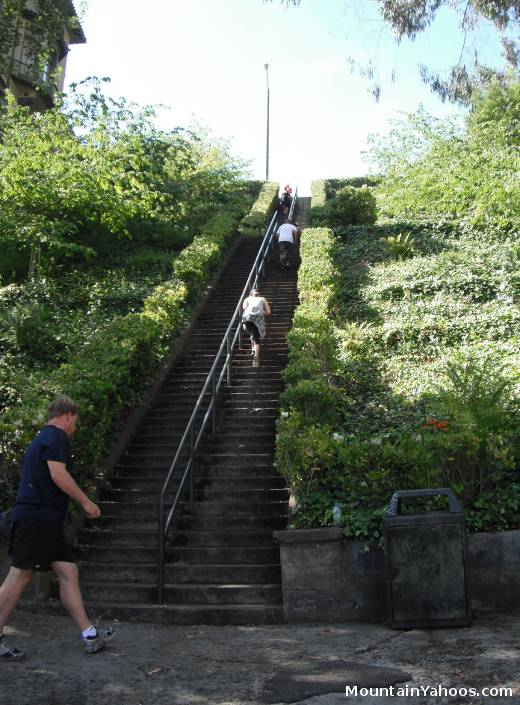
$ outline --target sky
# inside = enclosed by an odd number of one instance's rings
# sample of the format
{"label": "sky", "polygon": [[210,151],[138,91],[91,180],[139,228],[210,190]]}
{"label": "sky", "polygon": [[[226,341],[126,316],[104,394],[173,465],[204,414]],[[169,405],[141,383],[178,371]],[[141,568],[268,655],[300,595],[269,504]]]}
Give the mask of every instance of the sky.
{"label": "sky", "polygon": [[[93,75],[112,78],[107,92],[114,97],[122,96],[140,104],[160,104],[168,107],[160,112],[158,126],[166,130],[200,123],[217,137],[231,140],[231,151],[249,162],[253,178],[266,178],[267,76],[269,81],[269,179],[298,186],[300,195],[309,195],[311,179],[364,175],[369,170],[363,159],[369,134],[384,134],[401,112],[413,112],[421,105],[437,116],[460,114],[460,109],[440,101],[419,79],[418,62],[437,70],[447,70],[458,58],[462,44],[453,15],[446,10],[416,42],[403,41],[398,48],[379,16],[375,0],[302,0],[299,7],[284,8],[277,0],[147,0],[89,0],[82,22],[88,43],[72,47],[67,61],[67,85]],[[351,70],[349,58],[364,66],[371,59],[383,92],[378,104],[369,93],[370,82]],[[479,38],[493,56],[497,51],[491,34]]]}

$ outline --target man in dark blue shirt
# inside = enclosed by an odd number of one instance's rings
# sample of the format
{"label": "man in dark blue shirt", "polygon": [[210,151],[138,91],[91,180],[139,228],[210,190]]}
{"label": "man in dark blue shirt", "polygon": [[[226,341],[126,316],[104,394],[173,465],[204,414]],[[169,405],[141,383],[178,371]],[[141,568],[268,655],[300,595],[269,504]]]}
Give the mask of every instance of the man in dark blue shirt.
{"label": "man in dark blue shirt", "polygon": [[14,524],[10,550],[13,565],[0,589],[0,661],[17,661],[25,658],[25,653],[21,650],[7,645],[4,640],[3,629],[8,618],[31,579],[34,571],[47,571],[52,569],[58,578],[62,603],[81,630],[85,651],[90,654],[98,651],[114,637],[114,630],[110,628],[96,628],[86,614],[79,586],[78,570],[64,533],[64,525],[70,497],[78,502],[88,517],[95,518],[101,516],[100,508],[90,500],[77,484],[72,476],[73,464],[70,441],[76,430],[77,416],[76,404],[69,397],[60,396],[49,406],[47,423],[32,441],[23,457],[21,478],[12,517]]}

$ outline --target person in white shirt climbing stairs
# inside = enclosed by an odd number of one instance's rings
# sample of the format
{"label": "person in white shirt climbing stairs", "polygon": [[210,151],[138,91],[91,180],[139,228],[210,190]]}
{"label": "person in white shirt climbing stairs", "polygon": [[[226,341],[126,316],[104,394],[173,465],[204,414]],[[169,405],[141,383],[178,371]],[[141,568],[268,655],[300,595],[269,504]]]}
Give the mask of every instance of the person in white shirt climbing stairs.
{"label": "person in white shirt climbing stairs", "polygon": [[250,336],[251,344],[251,353],[254,357],[254,362],[259,360],[260,346],[260,339],[265,337],[266,329],[265,316],[270,315],[271,311],[267,300],[261,295],[257,289],[252,288],[249,296],[244,299],[242,306],[243,310],[242,321],[245,332]]}
{"label": "person in white shirt climbing stairs", "polygon": [[297,244],[300,233],[300,229],[297,224],[293,224],[289,221],[279,227],[276,236],[278,242],[280,266],[282,270],[290,269],[292,263],[294,247]]}

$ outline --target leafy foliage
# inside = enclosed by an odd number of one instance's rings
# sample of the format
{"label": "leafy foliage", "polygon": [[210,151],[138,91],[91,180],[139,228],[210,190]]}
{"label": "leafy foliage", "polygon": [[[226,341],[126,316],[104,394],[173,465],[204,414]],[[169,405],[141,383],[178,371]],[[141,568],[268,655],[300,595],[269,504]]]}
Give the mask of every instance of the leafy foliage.
{"label": "leafy foliage", "polygon": [[[225,145],[203,132],[177,130],[162,134],[152,124],[153,111],[104,98],[98,80],[84,83],[67,102],[66,111],[52,110],[36,116],[10,102],[1,116],[0,155],[0,263],[4,286],[0,286],[0,482],[3,503],[9,501],[15,488],[19,461],[26,445],[43,420],[44,407],[56,393],[68,393],[80,404],[82,421],[75,445],[78,457],[78,478],[84,484],[94,482],[126,412],[139,404],[149,380],[183,328],[217,270],[244,218],[253,210],[267,217],[265,190],[255,207],[262,183],[243,181],[242,163],[233,159]],[[40,263],[32,280],[24,281],[30,247],[40,248]],[[25,259],[25,268],[12,270],[15,252]]]}
{"label": "leafy foliage", "polygon": [[[387,168],[377,191],[378,205],[387,217],[376,224],[304,231],[299,284],[302,302],[296,312],[277,438],[277,462],[295,496],[297,509],[291,520],[294,527],[332,524],[332,506],[340,502],[346,535],[375,541],[381,534],[381,515],[395,489],[452,486],[462,500],[471,530],[498,530],[520,527],[520,411],[520,287],[520,251],[518,245],[518,186],[511,173],[504,186],[498,177],[518,168],[512,145],[518,145],[516,118],[516,88],[494,87],[479,100],[464,129],[429,121],[423,113],[410,123],[412,131],[391,135],[391,143],[402,147],[392,153],[390,146],[378,152]],[[487,209],[485,220],[475,214],[485,212],[475,206],[493,196],[495,206]],[[478,151],[486,154],[491,163],[478,159]],[[500,175],[493,172],[502,163]]]}
{"label": "leafy foliage", "polygon": [[[460,18],[459,27],[464,36],[479,24],[490,22],[501,37],[504,50],[504,57],[508,66],[516,69],[518,65],[519,48],[516,41],[512,40],[508,30],[517,29],[520,23],[520,10],[515,0],[469,0],[465,2],[450,2],[450,0],[435,0],[431,2],[403,2],[399,0],[379,0],[381,14],[394,30],[398,40],[405,36],[412,40],[434,22],[437,14],[443,7],[449,6],[457,11]],[[421,73],[424,81],[443,98],[466,104],[472,101],[475,92],[492,80],[504,80],[507,76],[507,72],[493,70],[482,65],[478,59],[478,50],[475,50],[474,57],[465,61],[463,51],[458,63],[452,67],[448,79],[443,79],[439,73],[431,73],[425,66],[421,67]]]}
{"label": "leafy foliage", "polygon": [[[87,308],[77,320],[76,350],[69,344],[66,360],[56,356],[57,343],[47,349],[46,344],[62,342],[67,339],[68,320],[63,314],[49,327],[45,321],[41,344],[38,340],[42,316],[53,310],[32,302],[36,291],[40,290],[40,299],[48,293],[51,303],[60,284],[39,282],[31,285],[32,293],[26,292],[27,308],[30,312],[34,309],[39,317],[23,328],[27,349],[16,348],[13,355],[8,353],[6,367],[0,366],[0,400],[4,407],[0,422],[0,448],[2,452],[0,483],[4,500],[8,502],[16,485],[18,464],[25,447],[43,420],[45,407],[49,398],[65,390],[79,405],[82,420],[75,444],[79,463],[78,476],[82,484],[95,482],[103,457],[111,446],[123,412],[139,403],[146,384],[187,322],[194,306],[203,294],[207,283],[212,279],[242,218],[249,210],[252,200],[239,197],[211,219],[174,262],[172,276],[151,289],[134,311],[116,313],[113,299],[104,311],[103,283],[92,292],[82,289],[75,292],[75,304],[82,298]],[[19,287],[10,294],[6,286],[3,304],[7,306],[20,297]],[[97,327],[85,336],[89,313],[97,320]],[[25,367],[21,364],[20,353],[25,355]],[[31,329],[35,339],[31,345]],[[8,364],[15,362],[15,370]],[[3,344],[8,345],[5,334]],[[42,350],[46,357],[39,357]]]}
{"label": "leafy foliage", "polygon": [[364,185],[360,187],[346,186],[340,189],[334,197],[322,206],[316,206],[311,209],[310,221],[313,226],[326,225],[333,227],[351,225],[373,224],[377,217],[377,209],[375,196],[369,188]]}
{"label": "leafy foliage", "polygon": [[[467,105],[472,104],[477,94],[495,81],[506,87],[512,81],[518,81],[518,68],[520,61],[520,46],[515,35],[520,25],[520,8],[516,0],[378,0],[380,14],[393,31],[398,44],[404,36],[412,41],[434,23],[437,14],[447,7],[457,14],[460,34],[460,59],[451,68],[447,79],[443,73],[432,72],[424,65],[419,66],[421,77],[441,98]],[[482,64],[479,58],[480,52],[478,30],[489,24],[499,36],[503,48],[504,68],[498,69]],[[381,94],[381,84],[374,79],[375,72],[372,60],[360,70],[362,76],[372,81],[371,93],[377,101]],[[301,0],[279,0],[285,5],[299,6]],[[351,58],[348,62],[354,67],[356,62]],[[473,32],[474,42],[469,40]]]}
{"label": "leafy foliage", "polygon": [[520,224],[520,213],[517,206],[520,192],[517,175],[520,168],[519,143],[520,83],[504,88],[495,83],[488,91],[480,96],[464,130],[450,122],[435,120],[421,111],[415,115],[409,116],[386,139],[373,138],[373,159],[386,178],[379,190],[382,213],[391,216],[406,212],[417,217],[455,219],[463,225],[483,231],[512,232],[518,231]]}
{"label": "leafy foliage", "polygon": [[141,237],[144,230],[162,235],[163,240],[179,240],[183,233],[201,226],[217,208],[225,204],[240,186],[243,164],[231,157],[226,146],[203,132],[197,133],[177,129],[167,133],[158,131],[153,124],[154,110],[130,105],[123,99],[117,101],[104,97],[100,80],[91,79],[75,87],[63,111],[59,106],[42,114],[32,114],[9,97],[6,110],[0,116],[0,240],[22,248],[37,246],[41,251],[42,263],[50,266],[68,259],[86,259],[111,252],[115,242],[124,238]]}
{"label": "leafy foliage", "polygon": [[339,191],[348,186],[359,188],[364,186],[369,187],[375,187],[380,183],[381,179],[379,176],[368,175],[361,177],[353,177],[341,179],[339,178],[323,180],[327,200],[334,198],[338,193]]}
{"label": "leafy foliage", "polygon": [[414,254],[414,242],[409,233],[406,234],[400,233],[395,236],[389,236],[383,239],[383,244],[388,255],[396,259],[403,259],[410,257]]}

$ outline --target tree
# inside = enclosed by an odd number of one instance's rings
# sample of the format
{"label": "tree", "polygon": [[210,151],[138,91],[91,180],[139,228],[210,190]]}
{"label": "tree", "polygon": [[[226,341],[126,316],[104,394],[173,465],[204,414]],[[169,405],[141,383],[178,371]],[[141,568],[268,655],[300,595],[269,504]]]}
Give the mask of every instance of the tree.
{"label": "tree", "polygon": [[[511,32],[520,29],[520,0],[376,0],[382,17],[392,30],[398,43],[405,37],[412,41],[429,26],[434,22],[439,11],[444,8],[449,8],[457,14],[462,40],[459,60],[451,69],[447,78],[429,70],[425,65],[420,65],[421,78],[443,99],[466,105],[471,104],[475,96],[484,86],[497,82],[503,85],[518,77],[518,68],[520,61],[520,42],[510,36]],[[503,47],[504,69],[498,70],[482,64],[479,59],[478,47],[473,47],[471,60],[466,54],[468,40],[471,32],[486,23],[490,23],[499,36]],[[362,69],[362,74],[370,79],[374,78],[371,63],[368,68]],[[299,6],[302,0],[280,0],[281,4]],[[378,84],[373,84],[372,92],[377,101],[381,89]]]}
{"label": "tree", "polygon": [[[17,103],[13,96],[7,91],[5,108],[0,114],[0,269],[7,249],[26,255],[31,248],[41,251],[44,264],[94,257],[111,250],[121,238],[144,238],[149,231],[194,234],[219,206],[228,202],[238,189],[245,174],[243,161],[233,158],[226,144],[195,126],[190,131],[177,128],[167,131],[158,130],[154,124],[155,113],[152,106],[141,107],[122,99],[115,100],[104,95],[101,79],[91,78],[73,85],[66,99],[44,113],[35,113]],[[18,279],[23,273],[16,267]],[[4,268],[10,278],[7,264]]]}
{"label": "tree", "polygon": [[409,218],[422,216],[440,223],[449,219],[459,223],[465,232],[470,228],[486,237],[493,232],[505,237],[515,236],[520,227],[520,189],[518,177],[520,170],[520,84],[516,83],[505,87],[495,82],[475,97],[474,108],[466,117],[463,127],[451,120],[437,120],[422,110],[395,124],[389,134],[371,140],[371,159],[384,176],[379,192],[385,209],[384,214]]}
{"label": "tree", "polygon": [[[463,38],[459,60],[451,69],[448,78],[443,78],[440,74],[432,72],[424,65],[420,65],[421,77],[442,99],[465,104],[471,103],[476,91],[493,81],[507,82],[508,76],[518,68],[520,56],[520,44],[508,36],[508,31],[520,28],[520,0],[378,0],[382,16],[391,27],[398,42],[404,37],[412,40],[434,22],[438,12],[444,7],[452,8],[459,16],[459,27]],[[479,60],[478,48],[476,48],[471,62],[465,58],[464,53],[467,39],[472,30],[484,22],[490,22],[500,37],[503,48],[506,69],[499,71],[483,65]]]}

